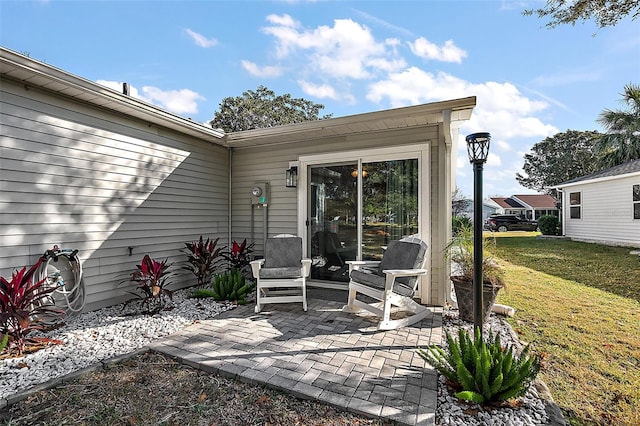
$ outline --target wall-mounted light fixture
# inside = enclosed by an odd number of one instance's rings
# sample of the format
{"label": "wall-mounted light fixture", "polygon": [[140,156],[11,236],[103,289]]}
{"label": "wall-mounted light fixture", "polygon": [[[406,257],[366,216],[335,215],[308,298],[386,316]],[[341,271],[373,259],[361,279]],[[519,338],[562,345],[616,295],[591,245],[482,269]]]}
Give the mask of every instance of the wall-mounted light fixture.
{"label": "wall-mounted light fixture", "polygon": [[290,166],[285,172],[285,179],[286,187],[290,188],[294,188],[297,187],[297,182],[298,178],[297,171],[297,166]]}

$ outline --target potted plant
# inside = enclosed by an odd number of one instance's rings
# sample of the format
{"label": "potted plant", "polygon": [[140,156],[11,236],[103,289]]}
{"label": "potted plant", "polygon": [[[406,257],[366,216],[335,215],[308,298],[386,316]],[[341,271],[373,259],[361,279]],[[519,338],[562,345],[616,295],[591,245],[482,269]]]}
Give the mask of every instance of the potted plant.
{"label": "potted plant", "polygon": [[[474,268],[474,234],[472,225],[463,225],[456,232],[446,250],[448,258],[453,264],[452,274],[450,278],[453,283],[459,310],[460,319],[470,322],[474,322],[473,286]],[[499,290],[506,286],[503,279],[504,271],[492,257],[483,254],[482,264],[483,280],[483,321],[487,321]],[[495,239],[484,238],[483,248],[489,245],[492,240],[495,245]]]}

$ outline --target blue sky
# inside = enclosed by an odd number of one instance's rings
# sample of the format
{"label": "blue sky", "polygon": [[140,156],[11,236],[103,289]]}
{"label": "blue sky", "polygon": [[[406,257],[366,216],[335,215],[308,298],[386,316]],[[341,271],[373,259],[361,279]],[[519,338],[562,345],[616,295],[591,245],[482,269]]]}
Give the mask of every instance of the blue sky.
{"label": "blue sky", "polygon": [[457,167],[457,184],[467,197],[473,194],[472,168],[465,156],[464,135],[485,130],[492,134],[491,154],[484,173],[484,196],[532,193],[518,184],[514,175],[522,169],[524,153],[544,138],[566,130],[600,130],[596,118],[604,108],[619,109],[624,84],[640,82],[640,20],[625,19],[615,27],[598,30],[592,22],[547,29],[545,19],[522,16],[523,9],[543,6],[542,1],[197,1],[0,1],[0,45],[77,75],[120,90],[122,82],[129,82],[133,95],[185,117],[204,123],[212,118],[222,99],[263,85],[279,94],[288,93],[326,105],[322,113],[336,117],[475,95],[479,98],[472,119],[461,128]]}

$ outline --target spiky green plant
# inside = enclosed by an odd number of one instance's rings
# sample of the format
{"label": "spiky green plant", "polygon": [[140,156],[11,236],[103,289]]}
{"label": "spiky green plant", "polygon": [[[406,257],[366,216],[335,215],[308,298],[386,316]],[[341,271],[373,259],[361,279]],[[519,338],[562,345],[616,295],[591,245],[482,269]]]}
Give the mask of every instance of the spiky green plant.
{"label": "spiky green plant", "polygon": [[506,348],[502,347],[499,335],[494,335],[490,331],[487,341],[483,340],[480,333],[476,331],[475,338],[471,338],[467,330],[460,328],[457,341],[447,332],[445,332],[448,348],[448,352],[435,345],[429,347],[425,350],[418,348],[418,355],[442,374],[455,386],[459,386],[462,390],[455,394],[457,398],[476,402],[481,404],[504,401],[524,395],[530,383],[534,380],[540,369],[540,356],[530,353],[530,345],[526,346],[520,355],[516,357],[512,345]]}
{"label": "spiky green plant", "polygon": [[191,295],[191,297],[212,297],[217,301],[225,301],[225,300],[242,304],[246,304],[246,296],[252,291],[253,287],[252,283],[247,281],[240,271],[236,269],[233,269],[226,273],[217,275],[213,277],[210,288],[200,289],[196,289]]}
{"label": "spiky green plant", "polygon": [[0,336],[2,336],[2,338],[0,338],[0,353],[2,353],[7,345],[8,345],[8,341],[9,335],[0,333]]}

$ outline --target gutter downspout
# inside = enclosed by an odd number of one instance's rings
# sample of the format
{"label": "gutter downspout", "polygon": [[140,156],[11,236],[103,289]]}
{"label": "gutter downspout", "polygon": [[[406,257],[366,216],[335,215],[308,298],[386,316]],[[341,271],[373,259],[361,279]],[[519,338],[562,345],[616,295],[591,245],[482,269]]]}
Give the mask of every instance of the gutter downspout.
{"label": "gutter downspout", "polygon": [[[451,209],[452,197],[452,190],[453,172],[451,166],[451,160],[453,144],[453,139],[451,123],[451,109],[442,111],[443,120],[444,146],[444,175],[446,192],[444,196],[444,224],[441,223],[441,229],[444,229],[444,245],[448,244],[452,237],[452,213]],[[450,279],[451,271],[451,262],[445,261],[443,273],[441,273],[440,278],[444,284],[444,290],[445,292],[443,305],[453,305],[453,301],[451,295],[451,283]]]}
{"label": "gutter downspout", "polygon": [[228,146],[228,246],[231,247],[232,241],[232,166],[233,148]]}
{"label": "gutter downspout", "polygon": [[565,198],[564,200],[565,196],[564,190],[559,188],[559,187],[554,188],[560,193],[561,201],[561,216],[562,232],[562,236],[566,236],[565,229],[566,222],[565,217],[566,219],[565,210],[566,212],[565,205],[566,207]]}

